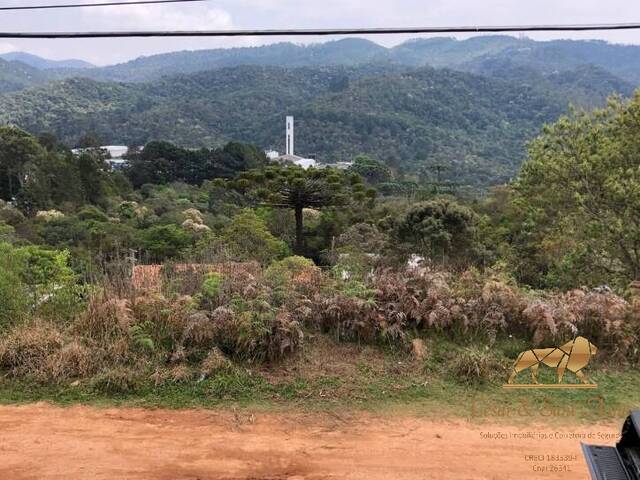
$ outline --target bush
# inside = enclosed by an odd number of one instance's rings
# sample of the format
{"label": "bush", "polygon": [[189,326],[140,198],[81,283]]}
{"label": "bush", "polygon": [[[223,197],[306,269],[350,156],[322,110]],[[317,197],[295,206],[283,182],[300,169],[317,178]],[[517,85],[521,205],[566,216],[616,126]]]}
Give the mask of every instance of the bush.
{"label": "bush", "polygon": [[13,254],[13,248],[8,244],[4,243],[0,243],[0,330],[12,324],[19,323],[26,318],[29,310],[28,293],[25,285],[22,281],[18,264]]}
{"label": "bush", "polygon": [[219,304],[222,287],[223,275],[218,272],[211,272],[206,275],[204,282],[203,280],[200,296],[200,305],[206,308],[212,309],[218,306]]}
{"label": "bush", "polygon": [[504,367],[489,353],[476,348],[467,348],[457,352],[456,357],[452,360],[450,371],[455,380],[460,383],[475,385],[487,382],[493,377],[497,377],[504,376]]}
{"label": "bush", "polygon": [[311,260],[298,256],[291,256],[275,262],[267,268],[264,274],[264,279],[268,286],[277,291],[285,298],[289,296],[292,292],[309,293],[318,288],[322,281],[322,274],[320,269]]}
{"label": "bush", "polygon": [[61,349],[64,343],[63,335],[54,325],[48,322],[33,321],[19,325],[10,330],[0,341],[0,367],[14,376],[21,377],[32,377],[42,381],[52,380],[48,369],[50,358]]}
{"label": "bush", "polygon": [[289,254],[289,249],[285,242],[274,237],[268,230],[265,222],[251,210],[244,210],[242,213],[233,218],[232,223],[223,231],[221,239],[233,256],[234,259],[239,261],[256,260],[266,266],[276,260],[283,258]]}
{"label": "bush", "polygon": [[188,232],[176,225],[168,224],[170,225],[157,225],[144,230],[140,234],[140,245],[153,259],[160,261],[169,258],[179,257],[192,243],[193,238]]}
{"label": "bush", "polygon": [[86,221],[91,220],[98,222],[108,222],[109,218],[103,211],[96,207],[92,205],[88,205],[81,208],[78,212],[76,216],[82,221]]}
{"label": "bush", "polygon": [[116,394],[121,394],[134,392],[139,386],[139,382],[138,373],[133,368],[119,367],[102,370],[92,380],[91,385],[98,392],[111,395]]}

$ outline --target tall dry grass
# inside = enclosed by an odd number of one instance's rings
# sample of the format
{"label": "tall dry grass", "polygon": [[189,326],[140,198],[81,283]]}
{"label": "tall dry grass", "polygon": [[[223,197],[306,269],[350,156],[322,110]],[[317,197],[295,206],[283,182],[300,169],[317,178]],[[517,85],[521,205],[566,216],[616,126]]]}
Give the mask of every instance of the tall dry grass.
{"label": "tall dry grass", "polygon": [[[606,290],[574,290],[564,293],[541,293],[522,290],[506,279],[469,270],[462,275],[426,269],[381,269],[370,273],[358,282],[337,280],[302,258],[285,260],[263,270],[257,263],[227,263],[189,266],[167,265],[152,269],[154,282],[139,282],[110,276],[122,276],[122,269],[106,272],[101,283],[93,286],[85,310],[68,323],[34,319],[13,325],[0,339],[0,370],[11,376],[47,383],[65,382],[74,379],[90,380],[97,390],[112,393],[127,391],[148,380],[156,383],[196,381],[230,367],[236,362],[275,362],[302,349],[306,330],[321,330],[347,341],[384,342],[405,346],[415,336],[437,332],[471,345],[474,339],[491,342],[498,337],[510,335],[535,345],[556,344],[578,335],[586,336],[614,361],[638,362],[640,306]],[[468,361],[457,366],[468,378],[481,377],[487,360],[470,347]]]}

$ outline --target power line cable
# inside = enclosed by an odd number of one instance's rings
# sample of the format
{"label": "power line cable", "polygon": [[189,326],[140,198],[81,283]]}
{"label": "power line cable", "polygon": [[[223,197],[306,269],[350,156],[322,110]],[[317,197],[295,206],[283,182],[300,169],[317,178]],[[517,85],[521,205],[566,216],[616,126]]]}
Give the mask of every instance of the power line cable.
{"label": "power line cable", "polygon": [[22,6],[0,7],[0,11],[13,11],[28,10],[51,9],[74,8],[96,7],[115,6],[137,5],[152,4],[175,3],[200,2],[208,0],[138,0],[129,2],[121,1],[102,3],[66,4],[54,5],[49,4],[45,5]]}
{"label": "power line cable", "polygon": [[[0,32],[0,38],[29,39],[40,39],[107,38],[130,37],[225,37],[248,36],[313,36],[346,35],[412,34],[431,33],[487,33],[510,32],[541,32],[564,31],[600,31],[633,30],[640,29],[640,23],[617,23],[615,24],[584,24],[560,25],[487,26],[429,27],[373,28],[313,29],[298,29],[234,30],[166,31],[155,30],[147,31],[142,30],[136,31],[51,32]],[[179,0],[163,0],[175,2]]]}

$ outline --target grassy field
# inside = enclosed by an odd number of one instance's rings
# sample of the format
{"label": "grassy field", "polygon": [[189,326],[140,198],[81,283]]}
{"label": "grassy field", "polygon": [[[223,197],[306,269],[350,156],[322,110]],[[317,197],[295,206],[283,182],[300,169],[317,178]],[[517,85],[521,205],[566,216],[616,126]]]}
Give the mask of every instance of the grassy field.
{"label": "grassy field", "polygon": [[[412,353],[388,347],[339,343],[324,335],[316,335],[302,353],[281,363],[265,367],[236,364],[201,381],[181,377],[157,382],[151,374],[148,381],[134,382],[124,378],[119,382],[101,384],[79,381],[49,385],[6,378],[0,380],[0,402],[4,404],[43,401],[64,405],[79,403],[103,406],[125,406],[179,408],[213,407],[320,410],[336,411],[354,409],[374,410],[401,409],[422,415],[469,418],[480,421],[487,418],[513,421],[552,418],[585,419],[617,419],[625,416],[629,409],[640,406],[640,371],[629,369],[615,369],[596,361],[584,369],[590,379],[598,385],[597,389],[528,390],[508,390],[503,388],[512,361],[521,345],[508,340],[499,341],[490,349],[480,346],[461,346],[442,338],[425,339],[426,357],[418,360]],[[544,367],[540,373],[540,383],[554,383],[553,370]],[[529,377],[522,371],[517,381],[527,384]],[[569,371],[565,382],[577,382]]]}

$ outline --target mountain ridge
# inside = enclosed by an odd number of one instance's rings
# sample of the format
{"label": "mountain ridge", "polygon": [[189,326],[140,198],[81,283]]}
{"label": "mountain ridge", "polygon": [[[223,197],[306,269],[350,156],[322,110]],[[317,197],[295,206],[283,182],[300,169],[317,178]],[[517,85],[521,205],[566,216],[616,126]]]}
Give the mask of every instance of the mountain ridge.
{"label": "mountain ridge", "polygon": [[96,68],[95,65],[83,60],[75,59],[53,60],[26,52],[20,51],[16,51],[0,54],[0,58],[9,61],[18,61],[22,63],[41,70],[57,69],[62,68],[81,69],[92,68]]}

